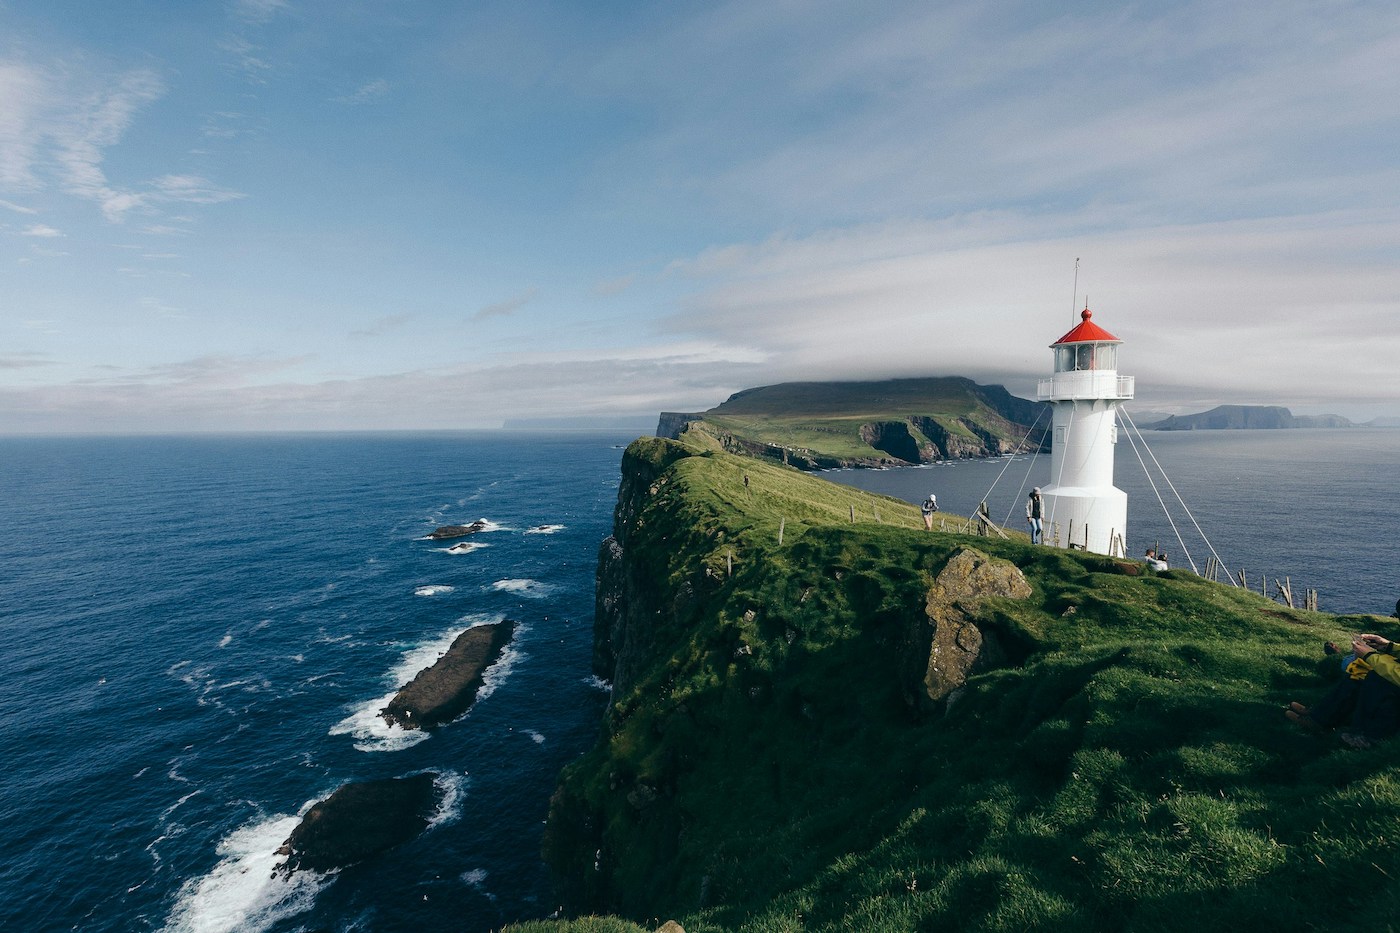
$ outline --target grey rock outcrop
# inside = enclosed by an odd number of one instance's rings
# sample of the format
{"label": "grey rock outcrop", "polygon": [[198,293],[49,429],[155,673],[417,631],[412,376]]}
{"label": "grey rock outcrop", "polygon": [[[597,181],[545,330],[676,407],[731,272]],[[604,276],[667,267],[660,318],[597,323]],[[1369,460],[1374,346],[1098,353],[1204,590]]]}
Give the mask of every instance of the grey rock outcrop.
{"label": "grey rock outcrop", "polygon": [[915,705],[927,706],[939,702],[964,685],[970,675],[1005,664],[1008,655],[994,633],[986,630],[975,622],[987,601],[996,598],[1025,599],[1033,593],[1022,572],[1011,562],[993,557],[971,548],[962,548],[949,560],[927,591],[923,617],[911,628],[907,656],[910,667],[905,672],[906,691]]}
{"label": "grey rock outcrop", "polygon": [[451,721],[471,707],[481,687],[486,670],[497,661],[513,636],[516,623],[511,620],[468,628],[456,638],[446,653],[431,666],[421,671],[399,691],[380,714],[388,723],[408,729],[425,729]]}
{"label": "grey rock outcrop", "polygon": [[277,869],[288,873],[299,870],[326,872],[353,864],[412,839],[427,827],[439,803],[439,794],[433,773],[423,773],[407,777],[350,783],[339,788],[328,798],[312,806],[277,853],[288,857]]}
{"label": "grey rock outcrop", "polygon": [[483,519],[479,519],[467,525],[447,525],[438,527],[426,537],[437,540],[450,539],[467,536],[484,530],[487,526],[487,522]]}

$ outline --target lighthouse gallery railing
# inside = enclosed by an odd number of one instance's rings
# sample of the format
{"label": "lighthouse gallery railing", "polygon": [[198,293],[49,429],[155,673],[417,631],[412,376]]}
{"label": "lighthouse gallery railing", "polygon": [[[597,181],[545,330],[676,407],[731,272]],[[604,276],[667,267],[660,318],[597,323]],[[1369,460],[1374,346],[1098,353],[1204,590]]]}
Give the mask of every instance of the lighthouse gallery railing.
{"label": "lighthouse gallery railing", "polygon": [[1063,399],[1133,399],[1136,377],[1119,375],[1109,372],[1087,370],[1057,373],[1052,377],[1041,379],[1038,384],[1038,400]]}

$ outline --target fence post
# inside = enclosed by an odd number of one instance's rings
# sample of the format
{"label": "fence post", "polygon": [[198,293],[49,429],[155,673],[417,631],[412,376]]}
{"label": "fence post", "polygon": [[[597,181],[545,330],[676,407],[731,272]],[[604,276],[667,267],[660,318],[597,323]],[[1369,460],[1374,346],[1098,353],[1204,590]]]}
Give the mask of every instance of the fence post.
{"label": "fence post", "polygon": [[778,538],[778,544],[781,548],[783,542],[785,527],[785,517],[780,519],[780,526]]}

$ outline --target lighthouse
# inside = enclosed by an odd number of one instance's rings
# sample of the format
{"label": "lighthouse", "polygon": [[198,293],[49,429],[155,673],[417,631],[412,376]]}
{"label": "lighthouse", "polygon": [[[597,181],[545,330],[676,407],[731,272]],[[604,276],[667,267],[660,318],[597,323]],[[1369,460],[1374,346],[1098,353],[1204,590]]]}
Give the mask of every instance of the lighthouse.
{"label": "lighthouse", "polygon": [[1050,346],[1054,353],[1054,375],[1039,382],[1038,399],[1051,403],[1053,410],[1051,473],[1050,484],[1042,490],[1045,543],[1126,557],[1127,494],[1113,486],[1114,449],[1117,441],[1117,406],[1134,395],[1134,378],[1117,374],[1117,352],[1121,341],[1092,321],[1092,312],[1085,306],[1080,323]]}

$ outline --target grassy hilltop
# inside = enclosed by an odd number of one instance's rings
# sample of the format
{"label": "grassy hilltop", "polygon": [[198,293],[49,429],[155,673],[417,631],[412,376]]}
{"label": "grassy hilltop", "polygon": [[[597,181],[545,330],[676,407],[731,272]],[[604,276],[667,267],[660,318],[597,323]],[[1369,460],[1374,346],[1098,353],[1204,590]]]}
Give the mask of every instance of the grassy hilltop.
{"label": "grassy hilltop", "polygon": [[1012,396],[1002,386],[982,386],[960,376],[860,382],[789,383],[743,390],[713,409],[694,415],[663,413],[661,434],[675,436],[686,425],[691,431],[708,433],[730,451],[779,460],[806,469],[858,465],[905,464],[991,455],[1038,448],[1044,438],[1049,418],[1040,418],[1042,405]]}
{"label": "grassy hilltop", "polygon": [[[516,933],[654,930],[666,918],[696,931],[1093,931],[1394,929],[1388,904],[1399,877],[1400,740],[1362,753],[1294,730],[1279,710],[1289,699],[1312,700],[1342,675],[1320,646],[1354,631],[1397,633],[1393,620],[1304,612],[1177,570],[1153,574],[1137,562],[924,529],[914,506],[806,476],[781,465],[732,456],[702,435],[636,441],[625,454],[615,533],[601,559],[597,658],[616,686],[599,744],[565,771],[551,809],[546,848],[574,921],[522,923]],[[1024,582],[1017,595],[949,598],[951,568],[968,560]],[[924,689],[939,651],[981,650],[962,687],[937,699]]]}

